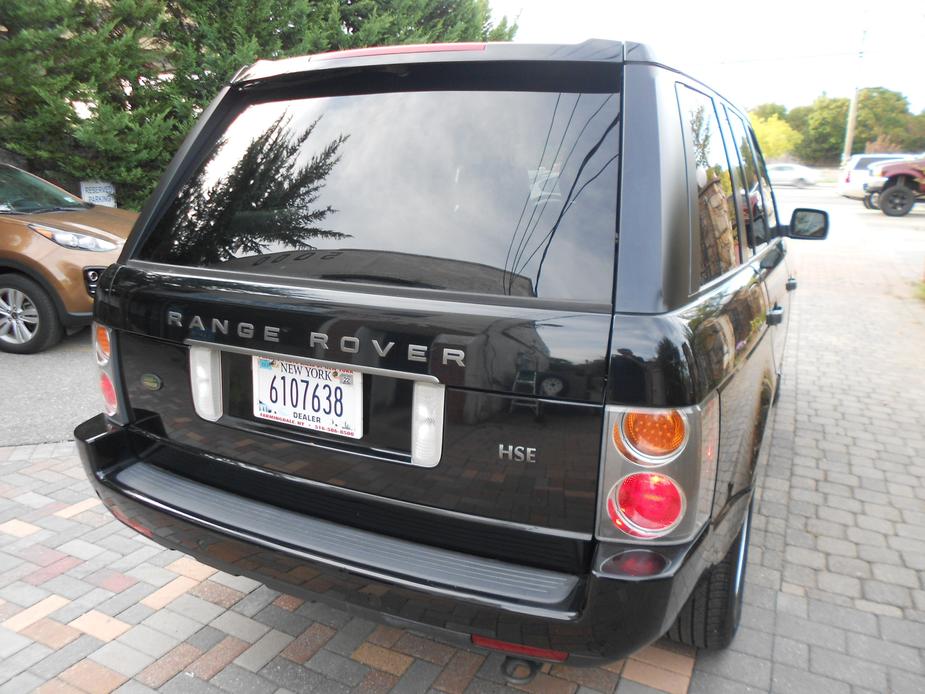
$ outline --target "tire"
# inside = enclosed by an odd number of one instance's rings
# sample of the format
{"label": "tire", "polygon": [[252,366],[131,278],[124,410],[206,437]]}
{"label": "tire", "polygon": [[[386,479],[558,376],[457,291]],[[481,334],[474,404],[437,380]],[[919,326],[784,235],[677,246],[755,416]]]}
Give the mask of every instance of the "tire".
{"label": "tire", "polygon": [[898,183],[883,190],[880,195],[879,202],[880,209],[885,215],[895,217],[904,216],[910,212],[915,203],[916,193],[901,183]]}
{"label": "tire", "polygon": [[799,178],[794,183],[794,185],[798,188],[802,188],[806,187],[809,183],[805,180],[807,179]]}
{"label": "tire", "polygon": [[54,303],[45,290],[32,280],[17,274],[1,274],[0,279],[0,351],[23,354],[40,352],[58,343],[63,335],[63,327],[58,318]]}
{"label": "tire", "polygon": [[879,193],[867,193],[863,199],[863,204],[866,209],[877,210],[879,209],[878,202],[879,197]]}
{"label": "tire", "polygon": [[751,521],[752,504],[750,503],[741,529],[725,557],[703,574],[666,636],[674,641],[703,650],[719,650],[727,647],[732,641],[740,623]]}

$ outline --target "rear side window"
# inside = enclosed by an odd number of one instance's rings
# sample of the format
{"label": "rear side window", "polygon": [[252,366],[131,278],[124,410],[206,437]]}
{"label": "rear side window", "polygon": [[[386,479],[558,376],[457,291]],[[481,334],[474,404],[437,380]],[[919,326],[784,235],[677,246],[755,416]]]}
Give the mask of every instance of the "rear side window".
{"label": "rear side window", "polygon": [[619,105],[616,75],[605,92],[585,93],[525,91],[407,91],[266,101],[243,106],[176,196],[143,245],[138,258],[156,262],[289,277],[564,300],[611,303],[615,251],[618,173]]}
{"label": "rear side window", "polygon": [[736,208],[729,163],[724,146],[713,98],[678,83],[677,91],[689,165],[696,180],[697,206],[700,225],[700,281],[704,284],[740,265],[740,250]]}
{"label": "rear side window", "polygon": [[746,126],[741,118],[724,107],[730,124],[736,153],[742,168],[744,183],[743,198],[741,208],[744,219],[748,245],[753,251],[762,248],[772,237],[777,225],[770,185],[763,160],[757,152],[753,141],[750,137]]}

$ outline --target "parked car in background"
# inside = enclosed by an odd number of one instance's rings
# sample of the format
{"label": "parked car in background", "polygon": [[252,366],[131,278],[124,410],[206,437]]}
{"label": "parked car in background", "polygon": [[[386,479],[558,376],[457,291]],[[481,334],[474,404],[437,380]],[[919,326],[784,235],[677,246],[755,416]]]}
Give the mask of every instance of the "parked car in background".
{"label": "parked car in background", "polygon": [[838,179],[837,190],[843,196],[856,199],[862,199],[865,195],[865,185],[870,179],[869,167],[873,165],[910,158],[915,155],[904,153],[893,153],[891,154],[863,154],[853,155],[842,168]]}
{"label": "parked car in background", "polygon": [[116,259],[137,215],[129,211],[93,205],[42,179],[10,165],[0,164],[0,350],[17,353],[35,353],[56,344],[67,330],[89,325],[97,281],[103,270]]}
{"label": "parked car in background", "polygon": [[812,169],[801,165],[793,164],[777,164],[768,166],[768,173],[770,180],[773,185],[781,185],[803,187],[817,183],[818,179],[818,174]]}
{"label": "parked car in background", "polygon": [[913,160],[905,160],[870,166],[871,178],[865,186],[866,193],[876,199],[876,205],[886,216],[903,216],[909,213],[917,201],[925,200],[925,158]]}

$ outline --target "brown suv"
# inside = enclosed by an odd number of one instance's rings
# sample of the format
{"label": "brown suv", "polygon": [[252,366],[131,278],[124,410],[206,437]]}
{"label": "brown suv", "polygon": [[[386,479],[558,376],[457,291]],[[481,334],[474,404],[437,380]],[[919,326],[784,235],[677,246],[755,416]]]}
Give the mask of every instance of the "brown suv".
{"label": "brown suv", "polygon": [[116,260],[137,215],[128,211],[92,205],[44,180],[12,166],[0,164],[0,350],[17,353],[32,353],[46,349],[59,341],[65,330],[89,324],[97,279],[104,268]]}

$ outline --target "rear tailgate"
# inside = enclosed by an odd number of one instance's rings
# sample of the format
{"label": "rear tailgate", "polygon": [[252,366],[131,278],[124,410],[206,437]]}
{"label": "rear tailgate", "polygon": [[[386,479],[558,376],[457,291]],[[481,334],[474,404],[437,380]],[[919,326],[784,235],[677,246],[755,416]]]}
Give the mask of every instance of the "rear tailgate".
{"label": "rear tailgate", "polygon": [[[391,92],[346,96],[310,92],[299,98],[238,93],[217,116],[226,129],[191,167],[173,199],[134,241],[133,253],[96,304],[98,318],[117,329],[123,380],[135,425],[179,450],[207,452],[215,462],[191,467],[156,447],[150,455],[190,476],[314,515],[487,555],[511,553],[526,562],[559,567],[581,561],[593,531],[615,251],[619,83],[615,65],[591,80],[575,65],[569,70],[528,71],[531,83],[488,85],[475,68],[464,68],[452,78],[453,91]],[[435,385],[443,396],[438,456],[433,467],[421,467],[412,445],[418,384]],[[530,534],[556,539],[568,560],[539,556]],[[337,382],[337,393],[311,380],[287,380],[305,372]],[[495,547],[476,531],[481,523],[500,535]],[[382,117],[403,107],[403,121]],[[209,393],[196,391],[208,371]],[[503,537],[526,540],[519,550]]]}
{"label": "rear tailgate", "polygon": [[[578,532],[590,532],[594,513],[609,314],[516,308],[289,287],[260,287],[123,267],[108,300],[119,302],[107,321],[126,332],[119,344],[127,395],[136,418],[155,417],[146,426],[175,442],[279,472],[371,494],[485,517]],[[378,370],[364,373],[364,437],[352,439],[259,419],[253,414],[252,355],[281,355]],[[446,387],[443,453],[438,466],[428,470],[410,465],[412,377],[417,374],[435,376]],[[222,351],[222,416],[214,423],[197,416],[190,387],[189,346],[209,343]],[[408,344],[425,347],[426,362],[408,361]],[[359,339],[359,351],[349,354],[337,348],[343,337]],[[328,335],[329,348],[309,347],[311,333]],[[443,361],[444,348],[463,352],[462,364]],[[163,385],[155,391],[145,386],[143,376],[150,373]],[[373,344],[394,345],[386,358],[380,357]],[[212,328],[214,320],[229,327],[228,334]],[[543,397],[542,388],[558,392],[558,397]],[[279,341],[265,340],[268,326]]]}

